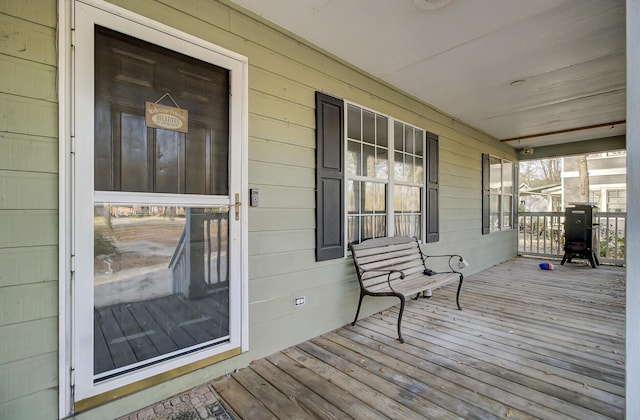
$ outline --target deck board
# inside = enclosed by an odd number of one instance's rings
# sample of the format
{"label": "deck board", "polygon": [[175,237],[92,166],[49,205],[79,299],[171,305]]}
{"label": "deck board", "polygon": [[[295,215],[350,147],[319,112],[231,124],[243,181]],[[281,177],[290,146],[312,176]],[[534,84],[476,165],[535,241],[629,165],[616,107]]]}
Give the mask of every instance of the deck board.
{"label": "deck board", "polygon": [[397,306],[358,321],[356,326],[346,326],[253,363],[249,367],[211,382],[219,395],[243,418],[249,418],[244,407],[261,407],[276,418],[296,417],[285,405],[268,402],[287,398],[306,414],[318,418],[498,418],[521,419],[536,418],[623,419],[625,403],[625,273],[623,268],[603,266],[593,269],[579,263],[560,265],[553,271],[540,270],[534,258],[516,258],[465,278],[461,296],[462,312],[455,307],[455,284],[434,291],[433,298],[408,301],[402,323],[406,344],[399,343],[396,333]]}
{"label": "deck board", "polygon": [[144,361],[182,349],[228,335],[229,315],[222,312],[229,299],[224,295],[228,289],[224,289],[198,300],[188,301],[178,296],[173,295],[127,303],[127,302],[94,309],[94,366],[95,372],[99,374],[117,368]]}

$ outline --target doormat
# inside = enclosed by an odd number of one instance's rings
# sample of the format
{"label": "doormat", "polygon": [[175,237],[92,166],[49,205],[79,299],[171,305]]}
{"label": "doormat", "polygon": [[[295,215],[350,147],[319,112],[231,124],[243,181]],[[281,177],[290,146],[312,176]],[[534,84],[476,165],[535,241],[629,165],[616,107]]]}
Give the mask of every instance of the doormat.
{"label": "doormat", "polygon": [[238,419],[219,397],[211,385],[202,385],[184,394],[177,395],[136,412],[122,417],[118,420],[219,420],[236,420]]}

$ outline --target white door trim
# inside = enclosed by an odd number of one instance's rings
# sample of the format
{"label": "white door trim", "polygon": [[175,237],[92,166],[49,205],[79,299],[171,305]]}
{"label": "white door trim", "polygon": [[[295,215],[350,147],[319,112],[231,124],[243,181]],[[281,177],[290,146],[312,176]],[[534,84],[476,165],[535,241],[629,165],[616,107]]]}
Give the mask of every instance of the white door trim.
{"label": "white door trim", "polygon": [[[230,291],[230,301],[240,303],[239,307],[232,308],[230,327],[233,335],[231,344],[211,350],[204,350],[163,363],[159,368],[147,368],[119,378],[94,385],[92,375],[87,375],[87,364],[93,365],[93,345],[82,329],[86,330],[87,314],[93,314],[93,293],[86,294],[86,287],[73,279],[75,264],[88,266],[86,261],[74,258],[76,247],[93,246],[82,242],[82,235],[75,236],[74,227],[76,223],[82,224],[87,213],[74,214],[74,200],[93,200],[93,176],[85,177],[77,186],[73,184],[74,172],[93,174],[93,159],[80,159],[74,164],[74,155],[92,156],[93,140],[93,118],[78,118],[82,113],[93,112],[93,27],[95,23],[164,47],[231,70],[230,155],[229,169],[230,173],[229,206],[235,199],[235,194],[239,193],[243,203],[248,187],[247,169],[248,153],[248,61],[246,57],[180,31],[100,0],[66,0],[59,2],[58,46],[59,50],[59,158],[60,167],[59,266],[59,374],[59,416],[64,417],[72,414],[74,402],[99,394],[209,356],[239,346],[243,352],[248,350],[248,284],[247,205],[241,205],[236,266],[240,267],[237,286]],[[74,71],[74,66],[82,65],[82,71]],[[74,295],[83,299],[73,299]]]}

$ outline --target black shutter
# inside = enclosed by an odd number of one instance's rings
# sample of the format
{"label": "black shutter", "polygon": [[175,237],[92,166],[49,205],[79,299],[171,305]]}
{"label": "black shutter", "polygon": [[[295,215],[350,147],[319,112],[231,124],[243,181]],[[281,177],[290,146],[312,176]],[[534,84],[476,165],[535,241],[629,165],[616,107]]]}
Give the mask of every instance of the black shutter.
{"label": "black shutter", "polygon": [[329,96],[320,92],[316,92],[316,261],[320,261],[344,257],[345,252],[344,245],[344,202],[343,146],[344,138],[343,134],[344,102],[340,99]]}
{"label": "black shutter", "polygon": [[427,132],[426,137],[427,166],[426,171],[427,175],[426,186],[426,198],[427,216],[426,225],[427,229],[426,234],[426,243],[437,242],[439,239],[439,139],[437,135]]}
{"label": "black shutter", "polygon": [[490,233],[490,158],[488,154],[482,154],[482,234],[485,235]]}

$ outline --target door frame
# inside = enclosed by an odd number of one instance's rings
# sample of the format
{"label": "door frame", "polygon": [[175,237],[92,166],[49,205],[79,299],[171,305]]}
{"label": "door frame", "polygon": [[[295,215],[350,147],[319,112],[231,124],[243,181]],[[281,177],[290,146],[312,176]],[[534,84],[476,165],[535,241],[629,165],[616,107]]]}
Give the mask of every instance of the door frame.
{"label": "door frame", "polygon": [[[93,32],[94,23],[104,26],[190,56],[231,70],[230,139],[229,184],[229,204],[232,217],[234,212],[232,206],[236,193],[244,203],[248,185],[248,58],[186,33],[100,0],[59,0],[58,10],[59,159],[59,416],[66,417],[81,408],[87,408],[216,362],[248,350],[248,205],[240,205],[238,272],[238,287],[232,299],[239,303],[232,327],[232,341],[227,348],[217,347],[213,350],[203,350],[165,362],[154,368],[145,369],[99,384],[88,383],[86,374],[75,375],[80,362],[86,364],[88,359],[81,350],[89,346],[93,349],[93,343],[81,343],[78,332],[79,316],[88,316],[79,309],[88,307],[85,299],[75,299],[78,283],[75,279],[76,266],[84,263],[75,259],[76,247],[86,247],[88,244],[77,243],[76,220],[75,199],[93,199],[93,171],[90,182],[74,184],[75,171],[79,165],[85,171],[93,166],[76,159],[76,150],[88,153],[81,133],[87,133],[93,147],[93,117],[89,122],[77,117],[76,110],[89,104],[93,114],[93,59],[89,71],[75,71],[77,54],[93,56],[93,34],[88,40],[85,35]],[[86,299],[92,307],[92,299]]]}

